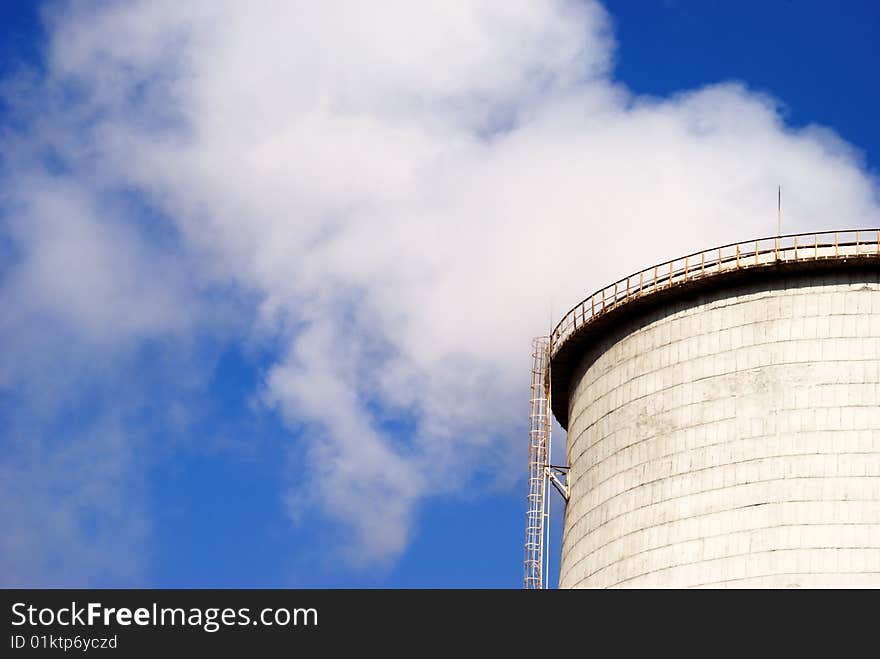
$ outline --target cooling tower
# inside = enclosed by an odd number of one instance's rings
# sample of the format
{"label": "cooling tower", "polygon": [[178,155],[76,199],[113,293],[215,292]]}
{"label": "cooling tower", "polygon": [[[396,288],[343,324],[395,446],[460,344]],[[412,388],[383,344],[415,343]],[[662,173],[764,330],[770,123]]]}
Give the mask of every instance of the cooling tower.
{"label": "cooling tower", "polygon": [[771,238],[715,248],[641,271],[602,289],[570,311],[551,335],[552,412],[567,431],[568,488],[559,587],[880,587],[880,233],[877,229]]}

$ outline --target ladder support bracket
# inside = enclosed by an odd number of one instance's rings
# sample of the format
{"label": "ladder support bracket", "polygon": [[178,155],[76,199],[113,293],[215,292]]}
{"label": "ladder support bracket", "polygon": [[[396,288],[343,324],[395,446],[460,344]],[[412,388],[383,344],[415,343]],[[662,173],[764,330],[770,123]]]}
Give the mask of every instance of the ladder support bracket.
{"label": "ladder support bracket", "polygon": [[563,498],[568,503],[570,496],[568,481],[568,467],[547,466],[546,469],[546,473],[551,483],[557,491]]}

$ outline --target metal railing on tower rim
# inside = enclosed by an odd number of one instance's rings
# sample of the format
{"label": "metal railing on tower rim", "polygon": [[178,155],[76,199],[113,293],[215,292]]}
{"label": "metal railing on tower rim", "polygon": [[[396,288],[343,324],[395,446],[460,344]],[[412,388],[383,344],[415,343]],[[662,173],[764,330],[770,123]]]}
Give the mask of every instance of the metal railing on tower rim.
{"label": "metal railing on tower rim", "polygon": [[712,277],[738,270],[774,266],[785,263],[839,259],[880,257],[880,229],[856,229],[775,236],[728,244],[697,252],[655,265],[630,275],[600,289],[572,308],[555,327],[550,336],[551,358],[575,332],[607,312],[638,298],[690,281]]}

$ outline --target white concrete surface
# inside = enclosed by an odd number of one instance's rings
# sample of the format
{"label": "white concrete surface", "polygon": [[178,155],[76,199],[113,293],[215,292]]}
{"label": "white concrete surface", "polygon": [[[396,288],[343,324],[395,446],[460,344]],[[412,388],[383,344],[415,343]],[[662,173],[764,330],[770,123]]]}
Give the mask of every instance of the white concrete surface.
{"label": "white concrete surface", "polygon": [[565,516],[560,587],[880,586],[880,274],[854,273],[791,278],[710,291],[697,301],[679,303],[621,325],[586,355],[572,378],[568,439],[571,497]]}

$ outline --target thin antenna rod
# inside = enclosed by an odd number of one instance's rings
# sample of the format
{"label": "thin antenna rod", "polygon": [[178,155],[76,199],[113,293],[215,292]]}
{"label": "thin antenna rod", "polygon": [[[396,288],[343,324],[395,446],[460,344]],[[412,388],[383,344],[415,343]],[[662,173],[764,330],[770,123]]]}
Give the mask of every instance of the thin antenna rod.
{"label": "thin antenna rod", "polygon": [[781,184],[778,188],[778,197],[777,218],[777,237],[781,237]]}

